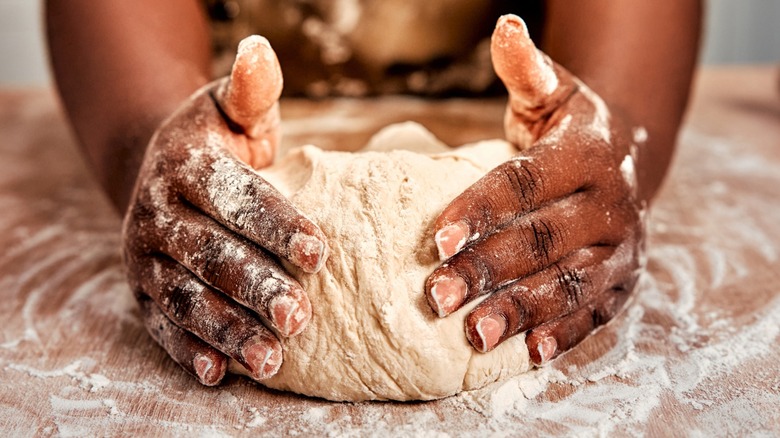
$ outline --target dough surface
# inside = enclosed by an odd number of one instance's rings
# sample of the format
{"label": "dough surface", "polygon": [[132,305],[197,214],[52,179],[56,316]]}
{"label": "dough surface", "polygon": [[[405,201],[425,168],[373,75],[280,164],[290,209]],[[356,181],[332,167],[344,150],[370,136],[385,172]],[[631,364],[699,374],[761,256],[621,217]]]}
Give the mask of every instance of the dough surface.
{"label": "dough surface", "polygon": [[529,359],[523,336],[513,337],[488,355],[473,351],[464,334],[464,318],[475,303],[442,320],[433,314],[424,295],[424,280],[439,265],[431,227],[436,217],[451,200],[488,171],[517,153],[513,145],[497,139],[451,149],[418,124],[407,123],[384,128],[359,153],[327,152],[311,145],[296,149],[261,173],[324,231],[332,250],[324,268],[313,276],[286,265],[308,293],[314,313],[308,328],[296,337],[284,340],[284,363],[276,376],[261,383],[269,387],[339,401],[386,400],[427,400],[445,397],[529,370]]}

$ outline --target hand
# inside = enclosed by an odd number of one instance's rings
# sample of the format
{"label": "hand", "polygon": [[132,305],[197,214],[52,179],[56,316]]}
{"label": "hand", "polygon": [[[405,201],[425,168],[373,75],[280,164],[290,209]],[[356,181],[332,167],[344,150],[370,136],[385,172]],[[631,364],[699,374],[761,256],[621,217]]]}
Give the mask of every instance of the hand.
{"label": "hand", "polygon": [[573,347],[620,310],[635,287],[639,273],[641,244],[643,235],[631,143],[618,114],[611,113],[603,101],[576,78],[535,48],[522,21],[514,15],[501,17],[492,38],[492,58],[496,72],[508,88],[510,97],[505,120],[506,137],[523,151],[516,157],[498,166],[452,201],[435,221],[435,239],[442,260],[447,260],[427,279],[426,292],[430,307],[443,318],[480,295],[490,295],[468,314],[465,325],[467,338],[476,350],[487,353],[509,337],[528,331],[526,342],[533,362],[539,366]]}
{"label": "hand", "polygon": [[279,139],[278,99],[282,88],[281,71],[275,54],[264,38],[250,37],[241,42],[231,76],[207,85],[192,96],[157,130],[148,147],[124,224],[123,237],[124,252],[131,288],[138,299],[148,331],[176,362],[206,385],[216,385],[224,377],[230,357],[245,367],[256,380],[273,376],[282,364],[282,347],[273,330],[280,336],[294,336],[302,331],[311,317],[311,305],[301,286],[277,263],[276,255],[309,272],[319,271],[327,256],[328,248],[323,233],[292,206],[290,202],[252,169],[270,165]]}

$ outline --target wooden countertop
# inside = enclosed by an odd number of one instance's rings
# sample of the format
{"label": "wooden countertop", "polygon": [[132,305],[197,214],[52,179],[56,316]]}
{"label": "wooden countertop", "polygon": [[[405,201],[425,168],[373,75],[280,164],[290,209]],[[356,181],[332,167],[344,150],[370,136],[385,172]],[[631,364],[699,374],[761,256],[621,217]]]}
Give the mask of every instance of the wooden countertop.
{"label": "wooden countertop", "polygon": [[[780,99],[777,69],[765,67],[706,69],[699,74],[694,99],[670,176],[651,212],[647,273],[632,305],[615,321],[549,367],[489,388],[435,402],[339,404],[269,391],[245,379],[231,376],[221,388],[203,388],[177,367],[145,333],[124,278],[119,253],[119,220],[89,175],[50,91],[0,91],[0,376],[0,435],[258,435],[369,435],[576,434],[718,435],[780,432],[780,134]],[[451,145],[501,135],[502,101],[465,101],[427,102],[405,98],[374,101],[283,102],[287,145],[310,142],[328,147],[360,147],[373,132],[391,121],[418,120]]]}

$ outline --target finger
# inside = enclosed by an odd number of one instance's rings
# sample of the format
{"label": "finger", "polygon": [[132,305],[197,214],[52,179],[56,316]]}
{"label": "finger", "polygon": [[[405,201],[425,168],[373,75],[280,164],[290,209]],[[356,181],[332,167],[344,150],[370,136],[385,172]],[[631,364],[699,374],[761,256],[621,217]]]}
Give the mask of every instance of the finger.
{"label": "finger", "polygon": [[[533,148],[493,169],[458,196],[443,210],[434,223],[434,238],[442,261],[452,256],[468,244],[545,205],[574,193],[591,190],[607,197],[622,194],[625,183],[621,172],[611,172],[604,169],[604,163],[615,163],[613,148],[605,146],[603,132],[590,126],[594,120],[594,105],[579,93],[568,102],[572,105],[578,105],[582,111],[564,118],[562,122],[546,131]],[[609,202],[623,202],[619,198]],[[583,124],[589,128],[580,129]]]}
{"label": "finger", "polygon": [[193,148],[189,159],[174,158],[170,160],[178,165],[171,173],[177,193],[190,203],[236,233],[263,247],[270,252],[288,261],[309,273],[318,272],[327,258],[328,250],[325,236],[317,226],[304,216],[275,188],[252,169],[224,152],[220,145],[207,145],[203,148]]}
{"label": "finger", "polygon": [[617,245],[624,238],[629,218],[619,210],[613,211],[589,194],[579,193],[530,213],[496,232],[475,242],[465,250],[456,254],[431,274],[426,283],[427,298],[433,310],[443,317],[455,311],[465,303],[515,280],[539,271],[558,261],[577,249],[597,245]]}
{"label": "finger", "polygon": [[532,363],[537,366],[545,364],[576,346],[595,330],[610,321],[622,310],[630,295],[631,288],[616,287],[608,290],[597,300],[571,314],[542,325],[530,331],[526,337],[526,343]]}
{"label": "finger", "polygon": [[261,380],[275,375],[282,363],[282,347],[275,336],[244,308],[215,291],[206,286],[183,267],[166,258],[158,257],[144,259],[139,267],[139,282],[143,291],[155,301],[162,311],[174,324],[198,337],[203,341],[234,359],[247,369],[254,379]]}
{"label": "finger", "polygon": [[[163,146],[152,152],[162,155],[154,160],[159,178],[171,180],[175,195],[183,198],[228,228],[309,273],[318,272],[327,257],[328,249],[324,235],[317,226],[307,219],[278,191],[246,163],[252,163],[251,152],[241,153],[255,149],[246,146],[247,136],[233,134],[225,128],[225,122],[214,107],[214,99],[234,131],[255,135],[271,125],[264,125],[278,98],[281,88],[281,75],[275,55],[265,39],[251,36],[242,42],[230,79],[222,82],[211,95],[208,87],[192,98],[192,103],[169,120],[153,141]],[[149,203],[158,208],[169,203],[160,192],[166,187],[147,186]]]}
{"label": "finger", "polygon": [[541,135],[543,124],[537,123],[548,115],[570,96],[576,88],[570,74],[552,62],[549,57],[537,49],[531,39],[525,24],[519,16],[509,14],[499,18],[491,40],[491,55],[494,69],[507,88],[509,95],[509,101],[505,121],[505,129],[508,140],[523,149],[528,147]]}
{"label": "finger", "polygon": [[176,220],[163,223],[160,228],[152,227],[155,235],[150,240],[159,242],[161,251],[180,263],[202,280],[260,315],[281,335],[287,337],[300,333],[311,318],[311,305],[301,286],[281,268],[277,261],[247,240],[231,232],[207,217],[183,205],[173,209]]}
{"label": "finger", "polygon": [[580,250],[574,253],[543,271],[510,284],[484,300],[466,318],[466,336],[477,351],[490,351],[505,340],[521,332],[544,325],[548,322],[579,311],[584,308],[601,308],[607,300],[626,299],[636,282],[638,261],[634,252],[628,251],[628,244],[619,247],[597,246]]}
{"label": "finger", "polygon": [[228,365],[228,358],[217,350],[172,323],[152,300],[147,298],[139,301],[144,322],[147,330],[155,341],[168,353],[170,357],[188,372],[196,377],[203,385],[210,386],[218,385],[225,375]]}
{"label": "finger", "polygon": [[579,153],[560,148],[545,150],[530,150],[528,156],[515,158],[503,163],[492,170],[454,199],[442,212],[434,223],[435,239],[441,261],[445,260],[459,251],[469,243],[481,237],[552,200],[557,199],[585,188],[593,178]]}
{"label": "finger", "polygon": [[215,97],[225,115],[250,137],[257,137],[272,129],[278,129],[278,118],[273,118],[279,113],[271,114],[275,109],[282,91],[283,81],[281,69],[276,55],[267,39],[257,35],[253,35],[246,38],[240,42],[230,77],[215,91]]}

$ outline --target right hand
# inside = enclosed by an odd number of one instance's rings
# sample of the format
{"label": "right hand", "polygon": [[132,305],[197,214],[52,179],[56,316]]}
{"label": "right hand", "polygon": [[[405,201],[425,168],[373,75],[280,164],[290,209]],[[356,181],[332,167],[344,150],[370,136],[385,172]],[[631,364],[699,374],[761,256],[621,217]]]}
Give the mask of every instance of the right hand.
{"label": "right hand", "polygon": [[271,164],[279,139],[278,99],[282,88],[282,77],[277,58],[265,39],[251,36],[241,43],[231,76],[215,81],[193,94],[155,133],[146,153],[123,226],[123,247],[130,285],[140,305],[147,330],[175,361],[206,385],[217,385],[226,373],[229,357],[238,362],[258,381],[273,376],[282,364],[282,347],[277,336],[294,336],[303,330],[311,317],[311,305],[302,287],[278,264],[277,256],[310,273],[318,271],[327,257],[328,247],[323,233],[253,169]]}

